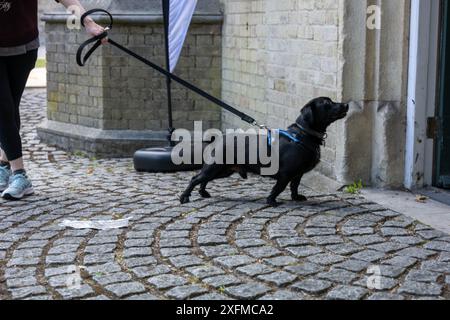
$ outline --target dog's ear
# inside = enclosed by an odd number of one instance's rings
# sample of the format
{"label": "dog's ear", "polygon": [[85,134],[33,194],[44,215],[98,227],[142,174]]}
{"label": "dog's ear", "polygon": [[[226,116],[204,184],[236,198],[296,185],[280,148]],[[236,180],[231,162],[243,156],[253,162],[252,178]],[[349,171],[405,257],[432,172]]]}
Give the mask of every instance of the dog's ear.
{"label": "dog's ear", "polygon": [[310,125],[313,125],[315,120],[314,107],[312,103],[308,103],[302,110],[301,113],[303,121]]}

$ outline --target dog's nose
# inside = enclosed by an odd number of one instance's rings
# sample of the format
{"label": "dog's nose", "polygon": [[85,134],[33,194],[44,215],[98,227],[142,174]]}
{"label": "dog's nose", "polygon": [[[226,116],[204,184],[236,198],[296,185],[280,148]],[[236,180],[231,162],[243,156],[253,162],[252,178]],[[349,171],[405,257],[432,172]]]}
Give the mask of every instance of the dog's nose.
{"label": "dog's nose", "polygon": [[349,104],[344,104],[344,108],[348,113],[349,109]]}

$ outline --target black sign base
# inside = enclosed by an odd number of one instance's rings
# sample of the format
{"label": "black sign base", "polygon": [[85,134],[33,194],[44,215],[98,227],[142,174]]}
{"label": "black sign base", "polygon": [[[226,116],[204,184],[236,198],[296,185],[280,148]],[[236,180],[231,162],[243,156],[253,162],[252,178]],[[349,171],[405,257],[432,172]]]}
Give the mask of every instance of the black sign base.
{"label": "black sign base", "polygon": [[187,171],[192,171],[201,169],[203,165],[188,165],[184,164],[180,165],[175,165],[172,161],[171,157],[172,147],[165,147],[161,148],[157,148],[143,149],[136,152],[134,156],[134,166],[136,171],[140,172],[159,173],[165,173]]}

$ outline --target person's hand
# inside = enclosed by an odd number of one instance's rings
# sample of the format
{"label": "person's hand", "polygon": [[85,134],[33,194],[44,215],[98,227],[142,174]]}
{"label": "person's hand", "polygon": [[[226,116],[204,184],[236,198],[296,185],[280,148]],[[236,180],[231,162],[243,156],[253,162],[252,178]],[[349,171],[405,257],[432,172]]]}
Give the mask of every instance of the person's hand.
{"label": "person's hand", "polygon": [[[105,30],[106,29],[102,27],[94,22],[95,21],[88,17],[86,17],[84,25],[85,23],[86,32],[91,35],[94,36],[96,36],[102,34]],[[102,44],[107,44],[108,40],[108,38],[106,37],[102,39]]]}

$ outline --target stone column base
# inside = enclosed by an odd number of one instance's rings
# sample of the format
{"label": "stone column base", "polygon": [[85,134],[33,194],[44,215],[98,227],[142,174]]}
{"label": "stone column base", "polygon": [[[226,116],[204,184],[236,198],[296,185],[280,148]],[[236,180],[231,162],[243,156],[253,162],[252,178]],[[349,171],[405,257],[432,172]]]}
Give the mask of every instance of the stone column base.
{"label": "stone column base", "polygon": [[45,143],[62,149],[71,152],[81,151],[89,156],[94,156],[98,158],[110,158],[114,157],[119,158],[128,157],[132,157],[135,152],[140,149],[150,147],[159,147],[168,145],[167,138],[168,131],[146,131],[124,130],[104,130],[92,128],[88,128],[83,126],[58,122],[48,120],[38,126],[37,130],[39,138]]}

